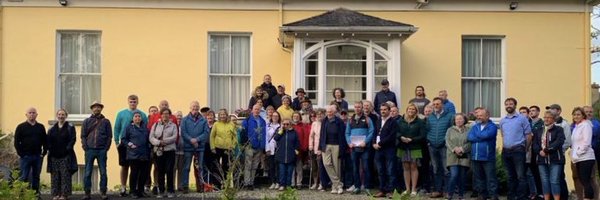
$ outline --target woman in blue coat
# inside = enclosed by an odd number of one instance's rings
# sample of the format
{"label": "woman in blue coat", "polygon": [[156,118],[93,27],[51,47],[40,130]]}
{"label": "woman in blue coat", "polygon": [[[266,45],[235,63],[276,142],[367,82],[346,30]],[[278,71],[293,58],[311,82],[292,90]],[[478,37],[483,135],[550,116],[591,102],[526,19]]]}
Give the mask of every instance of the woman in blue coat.
{"label": "woman in blue coat", "polygon": [[274,139],[277,143],[277,147],[275,151],[275,159],[279,164],[279,177],[280,181],[278,189],[281,191],[290,186],[294,168],[295,168],[296,156],[299,152],[298,150],[300,146],[298,137],[292,126],[290,119],[284,119],[281,127],[282,127],[274,137]]}
{"label": "woman in blue coat", "polygon": [[141,113],[135,112],[133,116],[132,124],[127,127],[121,141],[127,146],[126,159],[130,164],[131,170],[129,182],[130,190],[132,198],[136,199],[143,196],[144,186],[146,182],[147,176],[149,173],[150,148],[149,137],[148,138],[149,132],[146,126],[142,122],[142,118]]}

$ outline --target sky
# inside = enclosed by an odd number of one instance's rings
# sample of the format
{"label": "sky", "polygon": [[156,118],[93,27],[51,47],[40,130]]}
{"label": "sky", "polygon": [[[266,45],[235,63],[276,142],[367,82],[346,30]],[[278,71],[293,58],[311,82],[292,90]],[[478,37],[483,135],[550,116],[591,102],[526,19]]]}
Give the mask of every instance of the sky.
{"label": "sky", "polygon": [[[594,82],[600,84],[600,63],[599,63],[592,65],[592,71],[591,69],[592,77],[592,83]],[[592,16],[592,25],[597,28],[600,29],[600,16]],[[592,62],[595,61],[600,60],[600,53],[595,53],[595,54],[591,56]],[[600,37],[597,38],[592,40],[592,45],[595,46],[600,46]],[[600,13],[600,8],[596,7],[595,9],[595,13]]]}

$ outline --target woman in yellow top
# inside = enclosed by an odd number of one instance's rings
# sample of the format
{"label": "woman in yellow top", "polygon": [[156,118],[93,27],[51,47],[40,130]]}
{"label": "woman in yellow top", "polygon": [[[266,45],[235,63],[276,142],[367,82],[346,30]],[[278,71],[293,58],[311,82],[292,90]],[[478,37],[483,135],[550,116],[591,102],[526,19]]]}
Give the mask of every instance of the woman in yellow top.
{"label": "woman in yellow top", "polygon": [[287,95],[286,95],[282,97],[282,104],[277,110],[278,113],[279,111],[282,120],[285,119],[292,119],[292,116],[294,112],[293,108],[291,106],[291,97]]}
{"label": "woman in yellow top", "polygon": [[229,163],[231,152],[235,146],[237,142],[237,129],[235,124],[231,122],[228,114],[226,109],[220,109],[218,113],[218,121],[213,124],[210,135],[210,146],[211,150],[215,155],[215,162],[221,166],[223,170],[221,171],[225,174],[219,174],[218,177],[224,177],[229,168]]}

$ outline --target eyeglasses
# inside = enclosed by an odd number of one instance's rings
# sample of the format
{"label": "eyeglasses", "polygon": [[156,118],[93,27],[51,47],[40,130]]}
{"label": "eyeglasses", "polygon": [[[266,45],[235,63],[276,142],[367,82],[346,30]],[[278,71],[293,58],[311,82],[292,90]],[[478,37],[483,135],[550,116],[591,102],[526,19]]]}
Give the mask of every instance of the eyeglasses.
{"label": "eyeglasses", "polygon": [[286,126],[291,124],[287,123],[283,123],[283,125],[287,125]]}

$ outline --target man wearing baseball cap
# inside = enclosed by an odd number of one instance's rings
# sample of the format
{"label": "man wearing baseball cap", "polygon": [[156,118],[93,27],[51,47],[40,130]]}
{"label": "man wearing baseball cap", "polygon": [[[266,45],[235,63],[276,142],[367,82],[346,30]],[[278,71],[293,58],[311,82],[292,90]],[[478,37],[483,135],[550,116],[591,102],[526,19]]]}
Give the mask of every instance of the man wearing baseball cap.
{"label": "man wearing baseball cap", "polygon": [[380,113],[379,109],[381,104],[390,101],[394,103],[395,105],[399,105],[397,103],[396,96],[394,92],[390,91],[389,86],[389,81],[386,79],[382,79],[381,84],[382,88],[381,91],[376,93],[373,103],[374,103],[374,108],[375,112]]}
{"label": "man wearing baseball cap", "polygon": [[84,184],[85,196],[81,199],[86,200],[91,199],[91,187],[92,185],[91,180],[94,160],[97,160],[100,174],[100,186],[101,198],[104,200],[108,199],[107,193],[107,175],[106,170],[107,156],[107,152],[111,145],[113,135],[110,121],[104,117],[101,112],[105,106],[95,100],[90,107],[92,111],[92,115],[84,120],[82,126],[81,141],[83,149],[85,153],[85,165]]}

